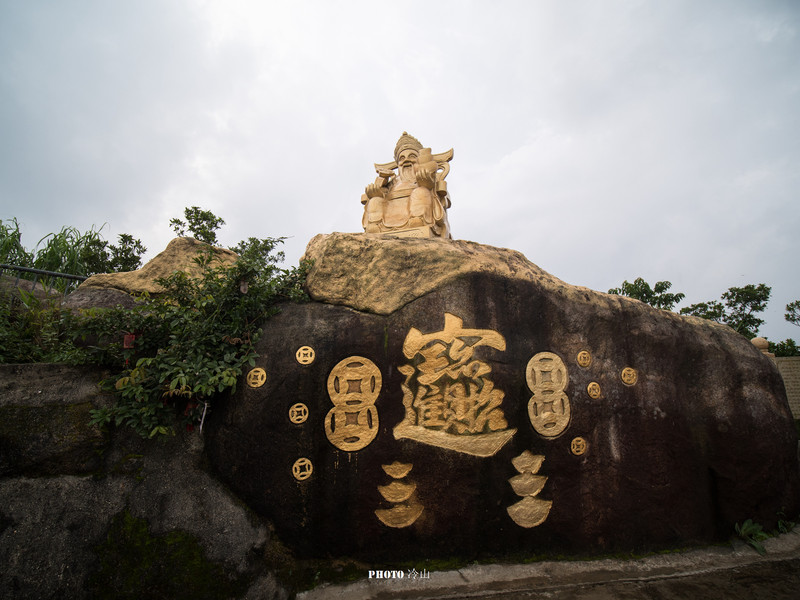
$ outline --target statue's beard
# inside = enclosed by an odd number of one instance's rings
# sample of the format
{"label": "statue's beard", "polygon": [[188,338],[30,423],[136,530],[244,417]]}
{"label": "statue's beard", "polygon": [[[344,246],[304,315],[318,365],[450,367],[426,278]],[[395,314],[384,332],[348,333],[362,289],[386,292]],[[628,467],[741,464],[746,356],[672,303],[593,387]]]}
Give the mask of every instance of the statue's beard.
{"label": "statue's beard", "polygon": [[404,163],[400,168],[400,178],[407,182],[414,182],[415,178],[414,163]]}

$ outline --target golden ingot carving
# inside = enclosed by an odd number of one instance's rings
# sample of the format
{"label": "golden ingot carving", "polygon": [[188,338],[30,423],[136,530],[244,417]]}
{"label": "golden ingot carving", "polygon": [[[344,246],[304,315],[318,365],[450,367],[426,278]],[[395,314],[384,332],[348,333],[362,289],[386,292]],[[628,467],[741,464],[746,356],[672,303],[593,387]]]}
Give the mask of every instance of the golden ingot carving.
{"label": "golden ingot carving", "polygon": [[521,474],[513,477],[509,481],[515,493],[520,496],[535,496],[542,490],[548,478],[540,475],[535,475],[530,472],[525,472]]}
{"label": "golden ingot carving", "polygon": [[595,382],[590,382],[587,387],[587,392],[590,397],[596,399],[600,397],[602,393],[599,383]]}
{"label": "golden ingot carving", "polygon": [[638,372],[634,369],[630,367],[625,367],[621,373],[621,380],[625,385],[632,386],[636,384],[638,379]]}
{"label": "golden ingot carving", "polygon": [[258,367],[251,370],[247,373],[246,380],[248,386],[252,388],[256,388],[260,387],[265,383],[266,379],[266,373],[264,369]]}
{"label": "golden ingot carving", "polygon": [[401,386],[404,394],[403,401],[406,411],[404,420],[393,429],[395,439],[410,439],[431,445],[481,457],[492,456],[513,437],[517,429],[509,429],[502,408],[504,392],[496,388],[488,377],[492,368],[485,362],[473,359],[475,348],[483,345],[505,351],[505,338],[496,331],[464,328],[461,318],[445,312],[444,330],[425,335],[415,328],[411,328],[404,341],[403,352],[410,362],[397,368],[406,378]]}
{"label": "golden ingot carving", "polygon": [[569,399],[565,392],[568,381],[568,374],[566,366],[559,356],[550,352],[541,352],[532,357],[526,366],[526,379],[529,388],[533,394],[528,403],[528,414],[532,425],[539,434],[546,437],[555,437],[561,434],[569,424],[571,416],[571,408]]}
{"label": "golden ingot carving", "polygon": [[410,463],[400,463],[396,461],[389,465],[382,465],[383,470],[394,480],[386,486],[376,486],[383,499],[395,505],[387,509],[375,509],[375,514],[382,523],[390,527],[397,528],[407,527],[415,522],[425,509],[416,496],[416,484],[399,481],[407,476],[413,467]]}
{"label": "golden ingot carving", "polygon": [[308,407],[303,403],[296,403],[290,407],[289,412],[289,418],[292,423],[296,424],[300,424],[306,421],[308,417]]}
{"label": "golden ingot carving", "polygon": [[395,479],[401,479],[407,476],[413,467],[413,464],[409,463],[401,463],[396,461],[388,465],[382,465],[382,468],[386,474]]}
{"label": "golden ingot carving", "polygon": [[409,499],[416,489],[416,484],[404,483],[398,481],[394,481],[387,486],[378,486],[378,489],[383,498],[390,502],[395,503],[404,502]]}
{"label": "golden ingot carving", "polygon": [[508,480],[517,495],[524,498],[506,509],[512,520],[521,527],[530,528],[540,525],[547,519],[553,502],[536,497],[542,490],[547,480],[546,476],[536,475],[544,460],[544,455],[534,455],[527,450],[512,460],[512,463],[519,474]]}
{"label": "golden ingot carving", "polygon": [[377,409],[374,404],[380,392],[382,381],[380,370],[373,362],[366,358],[358,356],[353,356],[340,361],[330,372],[327,383],[328,394],[334,406],[326,415],[324,425],[327,438],[338,449],[346,451],[359,451],[372,442],[377,435],[379,422]]}
{"label": "golden ingot carving", "polygon": [[592,363],[592,359],[591,355],[588,351],[584,350],[585,351],[580,351],[577,355],[576,360],[579,366],[585,368],[589,367]]}
{"label": "golden ingot carving", "polygon": [[585,439],[581,437],[575,437],[571,442],[571,451],[574,455],[578,456],[583,455],[587,451],[588,445]]}
{"label": "golden ingot carving", "polygon": [[308,365],[314,362],[315,358],[315,352],[313,348],[309,346],[302,346],[297,350],[295,355],[297,362],[303,365]]}
{"label": "golden ingot carving", "polygon": [[309,459],[304,457],[296,460],[292,467],[292,473],[296,480],[303,481],[309,478],[313,471],[313,465]]}
{"label": "golden ingot carving", "polygon": [[441,154],[432,154],[430,148],[423,148],[421,142],[404,131],[396,146],[393,162],[374,165],[378,175],[374,183],[368,185],[361,199],[364,209],[362,224],[366,233],[380,233],[397,235],[403,237],[434,237],[451,239],[450,230],[446,210],[452,205],[445,180],[450,169],[449,162],[453,157],[453,148]]}

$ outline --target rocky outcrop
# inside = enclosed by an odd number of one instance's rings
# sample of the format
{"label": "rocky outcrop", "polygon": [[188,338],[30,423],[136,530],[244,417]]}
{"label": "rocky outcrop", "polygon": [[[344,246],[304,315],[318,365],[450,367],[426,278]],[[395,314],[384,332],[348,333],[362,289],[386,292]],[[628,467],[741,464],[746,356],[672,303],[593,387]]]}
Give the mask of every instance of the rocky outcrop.
{"label": "rocky outcrop", "polygon": [[0,476],[29,475],[88,474],[100,468],[101,453],[108,440],[99,427],[90,425],[90,411],[104,405],[109,401],[97,390],[98,374],[96,369],[77,368],[60,365],[0,365]]}
{"label": "rocky outcrop", "polygon": [[736,522],[753,519],[770,527],[780,511],[795,515],[800,508],[796,434],[776,367],[744,338],[726,326],[658,310],[634,300],[571,286],[543,272],[518,253],[471,243],[334,234],[313,239],[305,256],[315,262],[308,279],[310,304],[288,307],[266,324],[258,349],[257,371],[211,419],[207,449],[216,471],[249,506],[273,522],[282,541],[300,556],[352,556],[373,562],[455,555],[470,559],[561,552],[633,550],[715,541],[729,536]]}
{"label": "rocky outcrop", "polygon": [[[139,590],[139,597],[175,597],[157,585],[171,585],[181,577],[188,579],[181,598],[195,590],[195,597],[287,598],[287,594],[275,580],[263,558],[271,543],[268,527],[203,468],[203,437],[195,431],[164,440],[144,440],[124,429],[111,434],[89,425],[89,409],[102,406],[107,400],[96,389],[103,374],[96,370],[38,363],[34,365],[0,365],[0,564],[0,597],[24,599],[127,597]],[[170,556],[146,554],[152,547],[171,550]],[[209,573],[215,574],[214,589],[204,586]]]}
{"label": "rocky outcrop", "polygon": [[[144,293],[157,294],[164,290],[156,283],[157,279],[167,277],[176,271],[182,271],[195,278],[201,274],[201,268],[195,260],[201,252],[210,249],[208,245],[193,238],[180,237],[171,240],[165,249],[140,269],[128,272],[97,274],[90,277],[65,299],[63,306],[70,309],[82,309],[94,307],[106,308],[118,305],[129,308],[134,304],[134,296]],[[228,265],[234,263],[238,257],[235,252],[222,248],[213,248],[214,258],[213,265]]]}

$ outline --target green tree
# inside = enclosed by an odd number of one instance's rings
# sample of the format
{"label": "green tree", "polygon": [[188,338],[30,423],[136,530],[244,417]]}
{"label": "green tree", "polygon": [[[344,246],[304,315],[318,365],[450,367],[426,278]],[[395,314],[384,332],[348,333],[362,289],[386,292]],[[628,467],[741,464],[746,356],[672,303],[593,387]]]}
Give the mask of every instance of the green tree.
{"label": "green tree", "polygon": [[663,281],[657,282],[653,288],[642,278],[636,278],[632,284],[625,280],[619,288],[610,289],[608,293],[630,297],[639,300],[659,309],[670,310],[684,298],[686,294],[680,293],[667,293],[672,285],[670,281]]}
{"label": "green tree", "polygon": [[726,324],[739,333],[751,339],[757,336],[759,328],[765,321],[755,315],[765,310],[771,293],[771,288],[762,283],[757,285],[749,284],[743,287],[732,287],[722,294],[721,299],[724,302],[714,301],[697,303],[681,309],[680,314],[692,315]]}
{"label": "green tree", "polygon": [[796,300],[791,302],[786,305],[785,319],[789,322],[798,326],[800,326],[800,300]]}
{"label": "green tree", "polygon": [[118,237],[118,245],[109,245],[109,271],[116,272],[132,271],[138,269],[141,265],[141,258],[147,249],[143,245],[139,239],[135,239],[131,235],[122,233]]}
{"label": "green tree", "polygon": [[186,235],[187,228],[194,238],[213,246],[217,245],[217,236],[216,231],[226,222],[209,211],[203,210],[196,206],[185,208],[184,213],[186,221],[176,218],[170,219],[170,225],[177,235],[182,237]]}
{"label": "green tree", "polygon": [[793,339],[787,339],[776,343],[769,341],[769,351],[779,357],[800,356],[800,349]]}

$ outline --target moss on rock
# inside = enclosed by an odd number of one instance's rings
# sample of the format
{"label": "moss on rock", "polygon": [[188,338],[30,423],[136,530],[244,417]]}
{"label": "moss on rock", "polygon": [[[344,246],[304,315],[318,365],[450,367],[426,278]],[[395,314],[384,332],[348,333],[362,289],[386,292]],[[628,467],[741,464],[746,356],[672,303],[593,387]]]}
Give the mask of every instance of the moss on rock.
{"label": "moss on rock", "polygon": [[133,517],[128,511],[123,511],[113,519],[106,540],[95,548],[99,560],[98,569],[90,576],[88,588],[91,597],[99,599],[175,599],[210,600],[239,597],[246,591],[249,582],[247,578],[237,577],[224,569],[220,564],[210,561],[195,536],[182,531],[173,531],[161,536],[153,536],[146,520]]}

